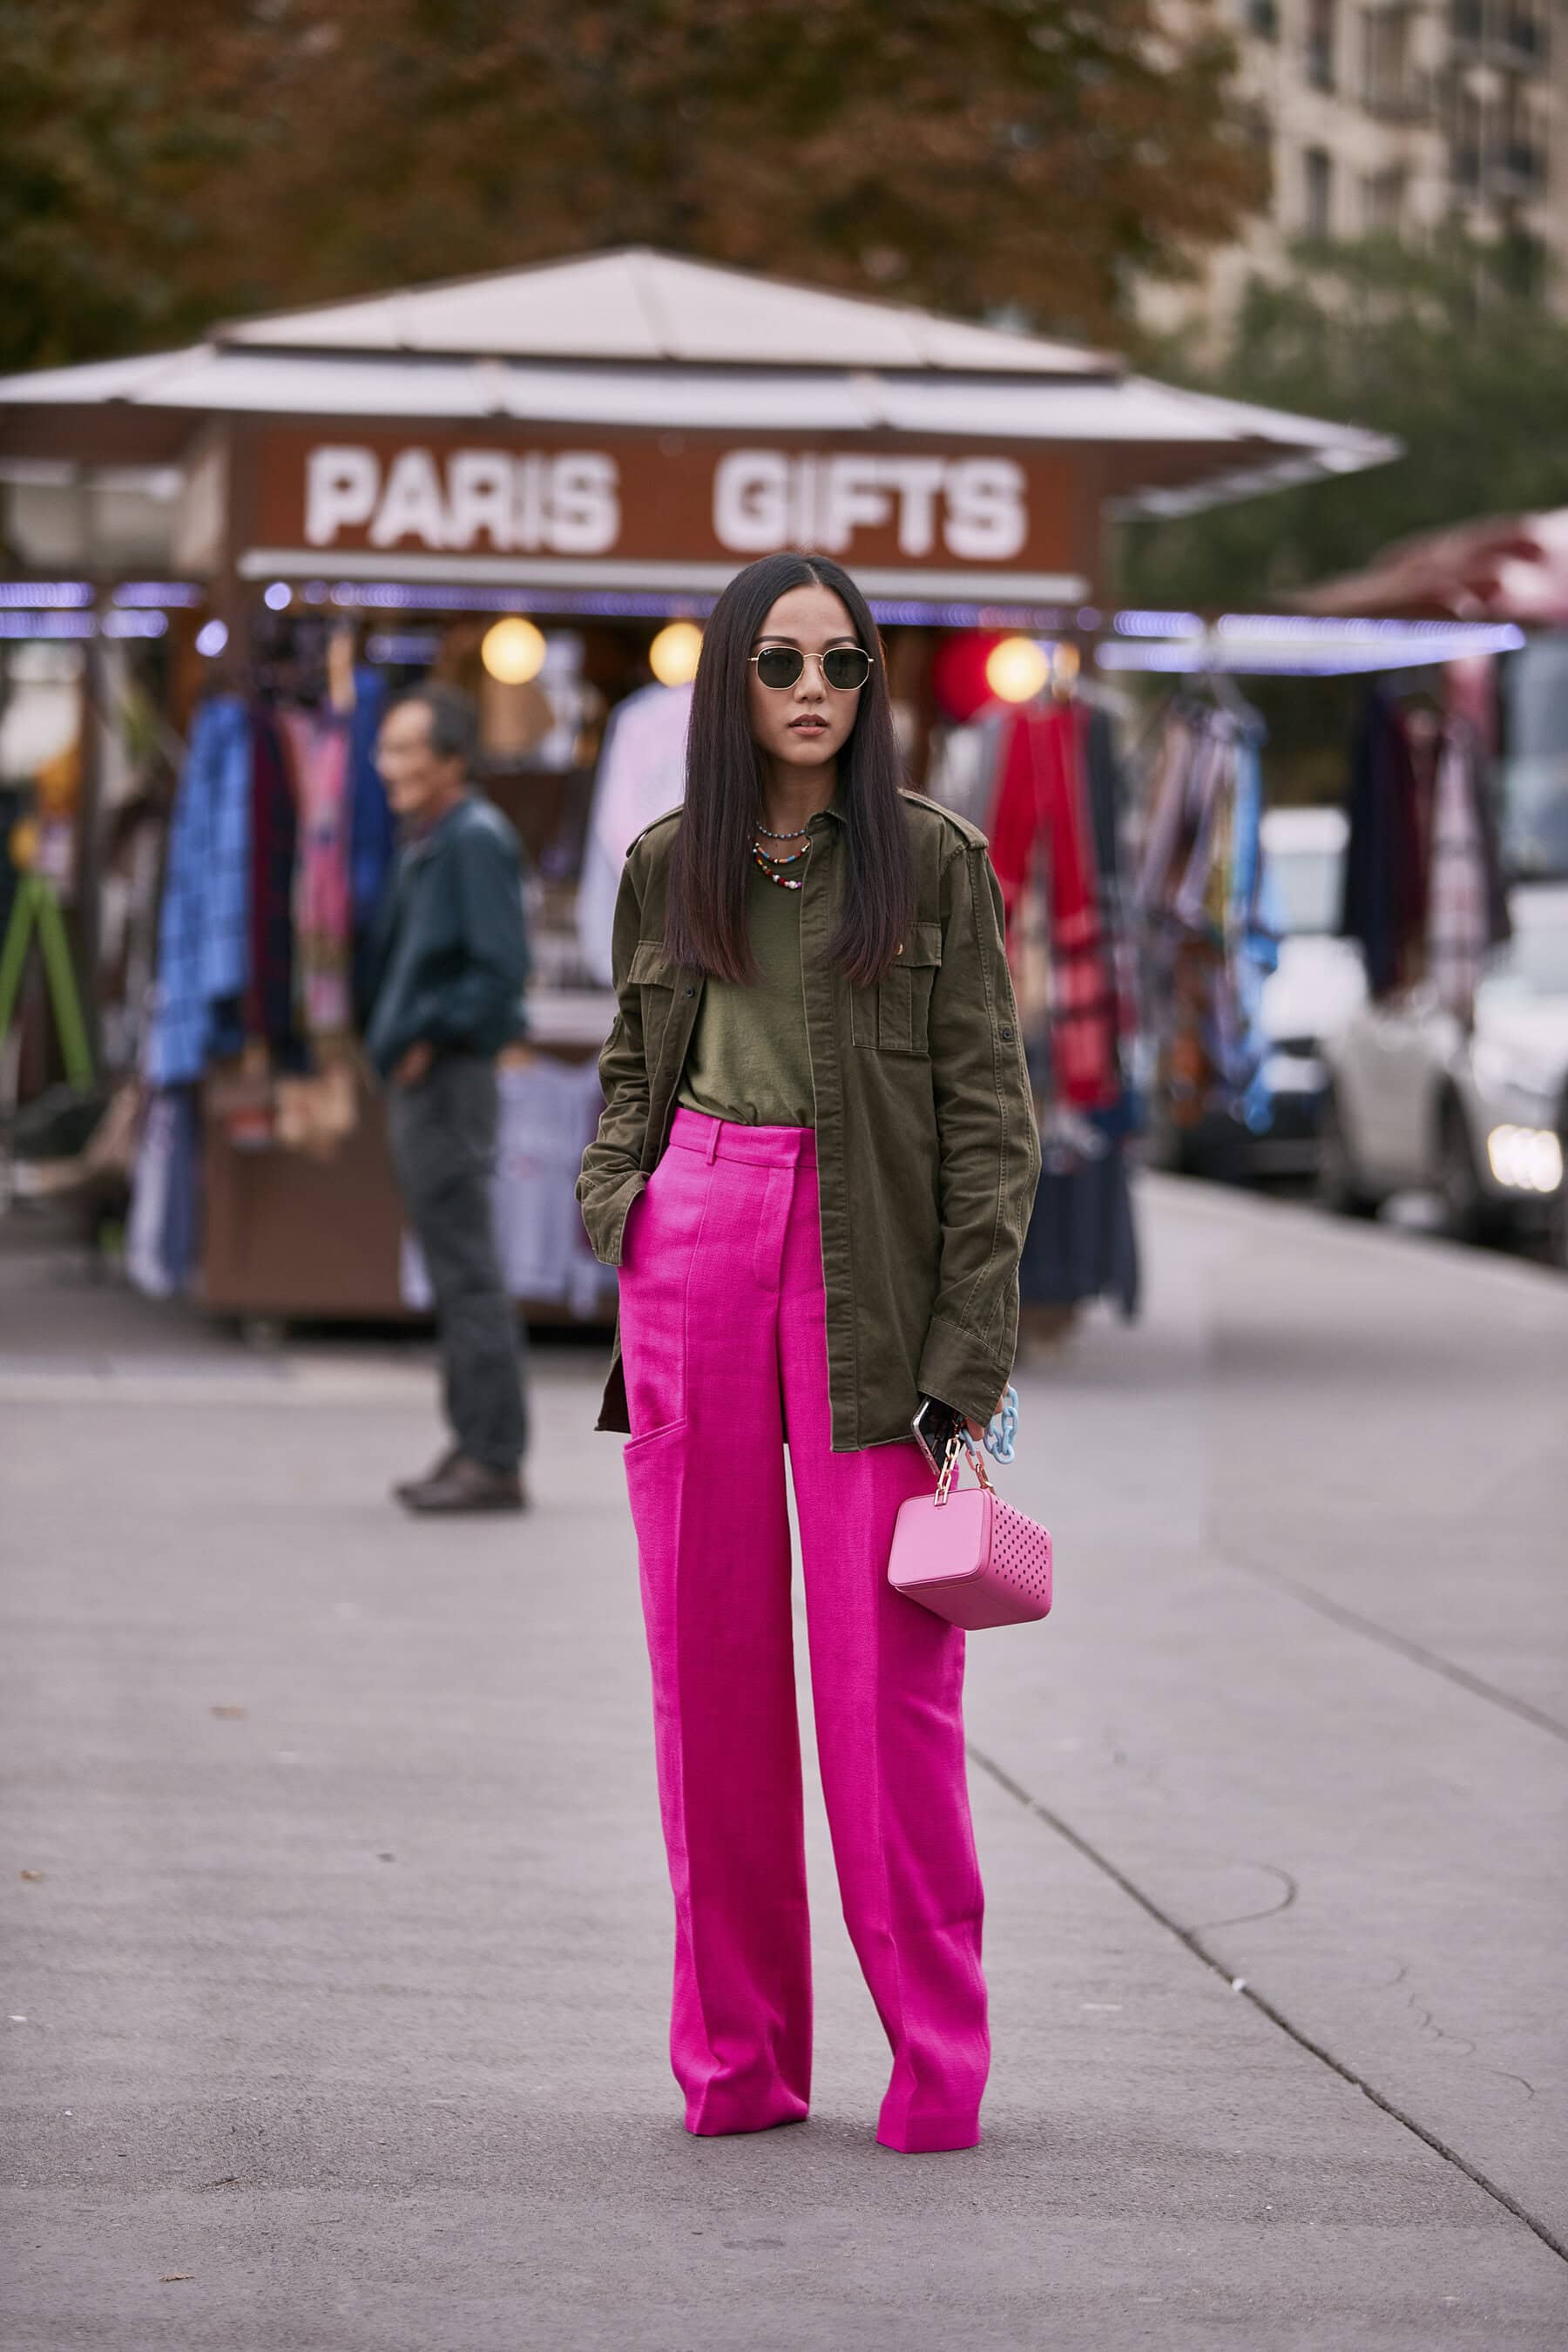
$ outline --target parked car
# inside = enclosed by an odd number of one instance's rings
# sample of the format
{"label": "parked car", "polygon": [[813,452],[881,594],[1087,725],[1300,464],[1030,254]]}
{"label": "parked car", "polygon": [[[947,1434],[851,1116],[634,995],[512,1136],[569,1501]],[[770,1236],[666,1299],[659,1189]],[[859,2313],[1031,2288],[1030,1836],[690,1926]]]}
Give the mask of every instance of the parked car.
{"label": "parked car", "polygon": [[1338,937],[1347,823],[1338,808],[1271,809],[1262,818],[1262,841],[1268,914],[1280,934],[1279,964],[1263,986],[1260,1018],[1270,1043],[1264,1071],[1271,1103],[1268,1123],[1256,1131],[1226,1115],[1212,1114],[1191,1129],[1175,1128],[1155,1090],[1146,1156],[1150,1163],[1236,1181],[1268,1177],[1311,1177],[1317,1169],[1320,1126],[1328,1081],[1322,1041],[1343,1025],[1366,993],[1359,950]]}
{"label": "parked car", "polygon": [[1568,885],[1531,884],[1516,887],[1510,900],[1514,933],[1477,992],[1473,1023],[1468,1029],[1425,989],[1360,1007],[1331,1042],[1320,1182],[1324,1201],[1343,1213],[1370,1214],[1394,1191],[1419,1188],[1440,1195],[1449,1232],[1464,1239],[1482,1238],[1510,1226],[1551,1234],[1559,1257],[1568,1246],[1563,1168],[1568,1138]]}

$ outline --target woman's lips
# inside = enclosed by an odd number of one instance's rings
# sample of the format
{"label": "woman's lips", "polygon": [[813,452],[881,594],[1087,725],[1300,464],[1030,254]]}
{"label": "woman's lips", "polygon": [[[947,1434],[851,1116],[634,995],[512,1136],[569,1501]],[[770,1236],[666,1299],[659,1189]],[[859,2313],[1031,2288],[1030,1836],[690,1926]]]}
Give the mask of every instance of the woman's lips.
{"label": "woman's lips", "polygon": [[789,723],[790,730],[805,733],[819,733],[826,731],[826,720],[811,717],[804,717]]}

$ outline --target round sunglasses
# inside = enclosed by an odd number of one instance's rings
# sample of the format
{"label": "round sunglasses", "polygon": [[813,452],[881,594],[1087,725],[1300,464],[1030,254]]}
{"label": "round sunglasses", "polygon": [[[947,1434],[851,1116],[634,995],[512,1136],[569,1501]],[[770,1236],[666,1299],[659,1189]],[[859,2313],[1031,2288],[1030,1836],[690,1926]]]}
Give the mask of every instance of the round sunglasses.
{"label": "round sunglasses", "polygon": [[767,688],[783,691],[795,685],[803,675],[807,658],[816,660],[825,684],[836,691],[856,691],[865,686],[872,667],[871,657],[858,646],[831,647],[824,655],[808,656],[796,647],[764,646],[748,657],[756,668],[759,682]]}

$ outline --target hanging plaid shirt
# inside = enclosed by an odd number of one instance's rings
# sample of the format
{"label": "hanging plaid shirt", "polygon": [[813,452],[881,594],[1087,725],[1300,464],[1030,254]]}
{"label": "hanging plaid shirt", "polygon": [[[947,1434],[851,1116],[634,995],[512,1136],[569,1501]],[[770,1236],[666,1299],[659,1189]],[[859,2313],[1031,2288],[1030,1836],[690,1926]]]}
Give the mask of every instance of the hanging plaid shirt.
{"label": "hanging plaid shirt", "polygon": [[1480,749],[1467,723],[1455,718],[1447,723],[1438,751],[1432,818],[1426,940],[1427,973],[1441,1006],[1466,1021],[1493,940],[1481,797]]}
{"label": "hanging plaid shirt", "polygon": [[248,971],[250,849],[250,732],[247,711],[238,698],[226,695],[206,701],[195,714],[173,816],[159,927],[158,974],[145,1049],[145,1075],[155,1088],[187,1084],[198,1077],[214,1054],[237,1035],[237,1002],[244,991]]}

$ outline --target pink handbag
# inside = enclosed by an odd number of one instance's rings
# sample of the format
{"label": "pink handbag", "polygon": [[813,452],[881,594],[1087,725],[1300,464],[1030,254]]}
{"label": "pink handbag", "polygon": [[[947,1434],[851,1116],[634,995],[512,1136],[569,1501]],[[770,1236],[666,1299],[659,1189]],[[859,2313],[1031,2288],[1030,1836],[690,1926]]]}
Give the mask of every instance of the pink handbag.
{"label": "pink handbag", "polygon": [[999,1498],[973,1446],[965,1446],[981,1484],[973,1489],[953,1486],[960,1445],[952,1442],[933,1496],[911,1496],[899,1509],[888,1571],[889,1582],[907,1597],[956,1624],[971,1630],[1041,1619],[1050,1611],[1052,1597],[1052,1546],[1047,1530]]}

